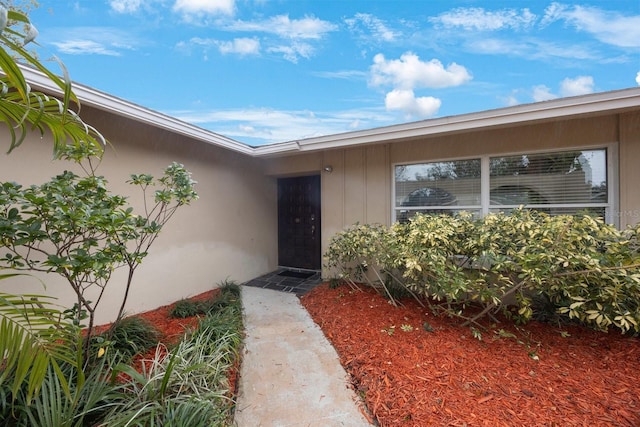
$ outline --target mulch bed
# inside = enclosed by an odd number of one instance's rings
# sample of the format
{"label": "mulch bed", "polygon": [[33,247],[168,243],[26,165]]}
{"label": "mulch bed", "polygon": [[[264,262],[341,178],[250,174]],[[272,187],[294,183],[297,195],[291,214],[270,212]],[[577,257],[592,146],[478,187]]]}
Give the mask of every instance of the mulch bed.
{"label": "mulch bed", "polygon": [[640,339],[613,332],[606,334],[575,325],[558,327],[551,324],[535,322],[516,327],[508,321],[486,325],[489,329],[482,332],[482,341],[473,337],[470,328],[461,326],[461,321],[444,316],[437,316],[412,300],[403,300],[401,307],[395,307],[372,290],[354,291],[344,285],[334,289],[323,283],[302,297],[302,303],[338,352],[342,364],[350,375],[356,392],[362,396],[369,411],[380,426],[640,426]]}

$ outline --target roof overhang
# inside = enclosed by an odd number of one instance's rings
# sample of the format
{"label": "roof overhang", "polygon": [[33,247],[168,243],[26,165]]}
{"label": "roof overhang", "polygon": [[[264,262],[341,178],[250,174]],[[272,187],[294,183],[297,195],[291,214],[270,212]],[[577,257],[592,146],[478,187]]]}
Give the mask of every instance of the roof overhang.
{"label": "roof overhang", "polygon": [[[377,128],[265,145],[253,147],[166,115],[132,103],[81,84],[73,83],[73,90],[82,104],[120,116],[193,138],[206,143],[257,157],[269,157],[364,145],[394,142],[422,137],[500,127],[520,125],[530,123],[612,113],[635,109],[640,109],[640,87],[634,88],[570,97],[479,112],[426,120]],[[34,88],[51,93],[62,94],[61,90],[41,72],[29,67],[21,67],[26,79]]]}

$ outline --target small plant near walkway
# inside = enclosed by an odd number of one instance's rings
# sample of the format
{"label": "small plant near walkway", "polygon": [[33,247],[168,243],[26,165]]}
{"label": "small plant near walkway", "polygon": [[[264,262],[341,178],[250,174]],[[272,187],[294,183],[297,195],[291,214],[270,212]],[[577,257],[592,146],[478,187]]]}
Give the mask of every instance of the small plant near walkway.
{"label": "small plant near walkway", "polygon": [[180,342],[167,352],[159,347],[151,359],[141,360],[141,369],[137,370],[128,365],[115,366],[113,378],[123,373],[127,379],[118,388],[123,396],[105,417],[110,427],[137,425],[143,426],[156,425],[214,426],[231,425],[232,420],[234,384],[230,383],[229,376],[238,363],[243,330],[240,290],[239,285],[225,281],[215,299],[207,302],[218,302],[214,310],[209,310],[199,321],[194,331],[188,332]]}
{"label": "small plant near walkway", "polygon": [[334,236],[326,255],[326,266],[336,272],[338,278],[354,286],[364,281],[381,290],[395,302],[391,289],[401,288],[429,304],[433,310],[444,310],[449,315],[463,317],[478,329],[480,319],[500,312],[520,324],[536,317],[576,320],[604,332],[614,327],[622,332],[640,332],[640,224],[622,231],[589,215],[553,216],[520,208],[510,213],[491,214],[482,219],[474,219],[469,213],[450,216],[417,215],[408,222],[395,224],[389,228],[377,225],[357,225]]}
{"label": "small plant near walkway", "polygon": [[[231,425],[234,406],[235,378],[243,332],[240,287],[232,282],[226,282],[213,291],[208,302],[216,302],[216,308],[199,317],[179,319],[181,323],[194,325],[184,330],[177,342],[172,342],[162,329],[153,330],[145,319],[161,311],[169,319],[169,307],[122,319],[112,330],[117,331],[110,336],[111,341],[92,347],[96,352],[88,367],[81,372],[74,361],[59,364],[61,371],[69,381],[65,388],[52,368],[47,370],[41,387],[31,399],[27,395],[27,388],[24,383],[12,400],[3,388],[0,410],[0,425],[36,425],[42,427],[87,426],[102,425],[112,427],[123,426],[175,425],[194,426]],[[81,374],[85,379],[82,383],[72,380]],[[145,334],[144,340],[134,334]],[[151,351],[144,351],[152,342]]]}

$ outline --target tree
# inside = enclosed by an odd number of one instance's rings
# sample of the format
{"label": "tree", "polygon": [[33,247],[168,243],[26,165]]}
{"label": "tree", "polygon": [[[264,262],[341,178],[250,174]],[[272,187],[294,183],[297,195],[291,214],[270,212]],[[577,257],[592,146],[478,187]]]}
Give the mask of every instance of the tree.
{"label": "tree", "polygon": [[[67,170],[44,184],[25,188],[15,183],[5,182],[0,185],[0,245],[7,253],[0,258],[0,263],[15,271],[56,273],[65,278],[76,296],[72,319],[79,326],[87,316],[87,336],[84,347],[84,359],[88,358],[92,330],[97,309],[114,271],[120,268],[127,269],[125,291],[116,321],[122,317],[135,271],[147,254],[150,247],[162,229],[179,207],[188,204],[198,197],[193,187],[195,183],[182,165],[175,163],[165,169],[163,176],[158,179],[146,174],[132,175],[130,183],[141,188],[145,204],[144,213],[138,216],[127,204],[127,198],[108,192],[106,178],[91,173],[83,177]],[[67,152],[78,155],[76,147],[68,147]],[[62,159],[73,158],[63,152]]]}

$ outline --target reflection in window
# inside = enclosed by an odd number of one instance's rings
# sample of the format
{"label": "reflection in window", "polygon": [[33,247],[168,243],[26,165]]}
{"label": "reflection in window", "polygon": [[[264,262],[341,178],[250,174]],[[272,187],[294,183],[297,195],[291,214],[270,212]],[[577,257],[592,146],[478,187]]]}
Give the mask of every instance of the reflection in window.
{"label": "reflection in window", "polygon": [[451,213],[462,210],[472,211],[480,209],[480,159],[476,159],[445,162],[439,162],[396,166],[395,173],[396,218],[402,222],[418,212],[435,214],[440,213]]}
{"label": "reflection in window", "polygon": [[525,186],[515,185],[504,185],[491,189],[490,196],[492,206],[493,205],[518,205],[545,204],[547,203],[543,196],[533,189]]}
{"label": "reflection in window", "polygon": [[444,211],[441,209],[424,209],[428,206],[448,207],[457,205],[457,200],[455,196],[445,190],[438,188],[424,187],[413,191],[405,198],[401,204],[402,207],[418,207],[421,209],[415,210],[400,210],[398,217],[399,221],[403,222],[411,218],[414,214],[418,212],[426,214],[453,213],[452,211]]}

